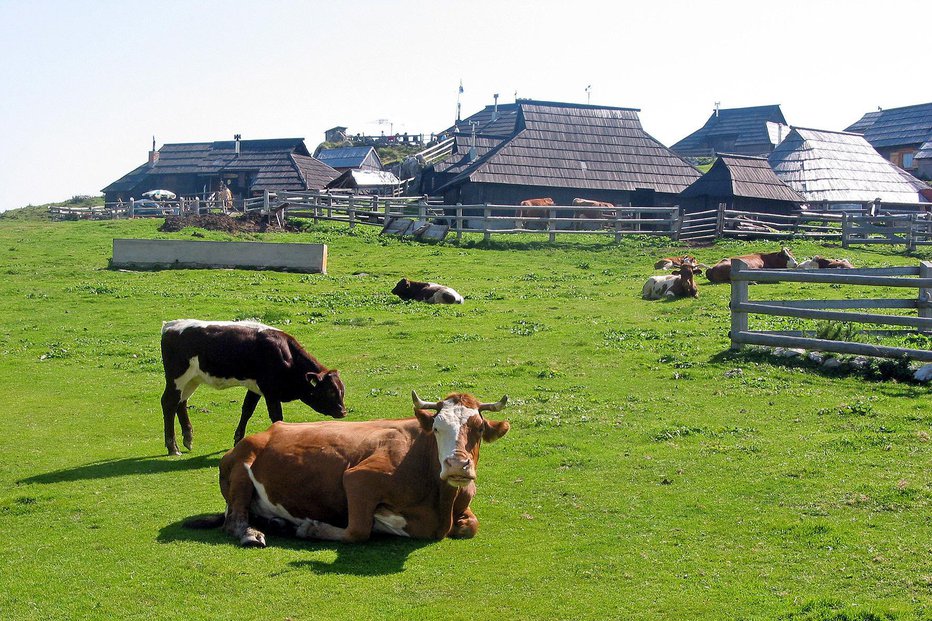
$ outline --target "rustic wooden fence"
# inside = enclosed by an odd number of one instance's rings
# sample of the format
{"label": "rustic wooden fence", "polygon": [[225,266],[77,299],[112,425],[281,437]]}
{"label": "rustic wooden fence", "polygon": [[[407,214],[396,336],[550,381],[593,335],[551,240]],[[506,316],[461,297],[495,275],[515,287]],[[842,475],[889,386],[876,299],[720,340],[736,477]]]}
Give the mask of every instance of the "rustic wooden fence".
{"label": "rustic wooden fence", "polygon": [[[932,262],[922,261],[918,267],[897,267],[844,270],[813,270],[749,269],[744,261],[733,258],[731,276],[731,327],[730,336],[733,349],[739,349],[746,344],[801,348],[841,353],[893,358],[905,357],[932,363],[932,351],[817,338],[816,331],[749,331],[749,314],[905,327],[913,330],[866,330],[865,333],[892,336],[921,332],[932,333]],[[749,282],[785,282],[818,283],[878,287],[893,287],[918,290],[918,295],[912,298],[872,299],[788,300],[749,301]],[[905,309],[915,311],[918,316],[867,312],[863,309]]]}
{"label": "rustic wooden fence", "polygon": [[790,237],[823,240],[841,240],[841,228],[843,217],[841,213],[818,212],[806,210],[791,214],[774,214],[737,210],[728,208],[726,203],[721,203],[714,209],[683,214],[678,236],[681,240],[695,242],[710,242],[723,237],[761,239],[792,238]]}
{"label": "rustic wooden fence", "polygon": [[439,205],[429,203],[425,197],[367,197],[317,192],[270,192],[261,197],[246,200],[244,207],[246,211],[259,210],[264,213],[345,222],[352,228],[358,224],[385,226],[392,218],[410,218],[417,222],[432,222],[444,225],[459,238],[465,233],[481,233],[487,240],[494,234],[546,233],[552,242],[558,234],[604,234],[619,239],[624,235],[637,234],[677,237],[680,225],[679,207],[620,207],[554,206],[529,208],[521,206],[484,204],[472,205]]}
{"label": "rustic wooden fence", "polygon": [[880,244],[905,245],[908,251],[916,250],[917,246],[932,245],[932,214],[915,212],[884,215],[859,215],[843,214],[841,239],[844,249],[853,244]]}

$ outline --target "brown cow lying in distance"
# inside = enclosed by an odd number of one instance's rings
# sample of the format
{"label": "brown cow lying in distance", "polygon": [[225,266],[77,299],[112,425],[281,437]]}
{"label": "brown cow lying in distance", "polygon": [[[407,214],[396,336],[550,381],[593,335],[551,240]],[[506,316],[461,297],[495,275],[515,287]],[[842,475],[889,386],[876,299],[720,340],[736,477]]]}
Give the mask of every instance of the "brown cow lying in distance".
{"label": "brown cow lying in distance", "polygon": [[675,268],[679,268],[683,265],[689,265],[695,267],[699,265],[695,257],[688,255],[684,255],[680,257],[666,257],[659,260],[655,263],[654,268],[657,269],[667,270]]}
{"label": "brown cow lying in distance", "polygon": [[265,534],[255,527],[258,518],[286,524],[300,537],[347,542],[363,542],[376,532],[420,539],[472,538],[478,530],[478,521],[469,505],[476,492],[476,471],[481,443],[496,441],[509,431],[509,422],[487,420],[482,412],[498,412],[506,405],[507,395],[495,403],[479,403],[471,394],[455,393],[438,402],[424,402],[413,392],[414,418],[355,422],[275,423],[267,431],[248,436],[222,458],[220,465],[220,486],[227,512],[186,522],[188,528],[222,528],[245,546],[266,547]]}
{"label": "brown cow lying in distance", "polygon": [[765,253],[757,253],[724,259],[706,271],[707,278],[713,283],[719,283],[730,282],[731,262],[735,259],[740,259],[748,264],[749,269],[776,268],[797,268],[797,262],[788,248],[784,247],[779,252]]}
{"label": "brown cow lying in distance", "polygon": [[464,298],[458,292],[451,288],[437,283],[413,281],[403,278],[397,283],[391,292],[404,300],[411,300],[441,304],[464,304]]}
{"label": "brown cow lying in distance", "polygon": [[799,264],[797,269],[855,269],[848,259],[828,259],[817,255],[810,259]]}

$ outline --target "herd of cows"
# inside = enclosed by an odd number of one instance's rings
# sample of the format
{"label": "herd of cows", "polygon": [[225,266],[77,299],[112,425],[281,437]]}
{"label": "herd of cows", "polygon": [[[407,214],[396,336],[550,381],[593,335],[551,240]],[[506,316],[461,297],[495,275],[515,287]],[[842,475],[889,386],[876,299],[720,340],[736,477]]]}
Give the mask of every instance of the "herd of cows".
{"label": "herd of cows", "polygon": [[667,257],[655,262],[655,269],[675,270],[671,275],[650,276],[642,288],[642,298],[651,300],[682,297],[698,297],[698,287],[693,277],[703,274],[703,269],[710,283],[730,283],[732,260],[739,259],[744,261],[750,269],[778,268],[817,269],[853,269],[853,265],[846,259],[827,259],[818,255],[800,264],[793,256],[789,248],[783,247],[780,251],[768,253],[755,253],[723,259],[711,267],[698,262],[695,257],[688,255],[680,257]]}
{"label": "herd of cows", "polygon": [[[437,402],[422,401],[413,391],[414,418],[352,422],[335,420],[309,423],[283,423],[282,403],[299,400],[321,414],[337,419],[346,417],[345,387],[337,370],[325,367],[290,334],[254,321],[223,322],[183,319],[164,322],[160,338],[166,385],[161,400],[164,423],[164,442],[169,455],[180,455],[175,435],[175,419],[180,423],[184,447],[192,449],[193,430],[187,409],[188,399],[201,384],[223,389],[239,385],[247,389],[230,451],[220,461],[220,488],[227,505],[224,513],[188,521],[185,525],[192,528],[221,527],[245,546],[266,546],[265,533],[260,528],[294,536],[350,542],[366,541],[374,532],[430,539],[473,537],[479,522],[469,506],[475,492],[476,467],[481,443],[494,441],[509,432],[509,422],[486,419],[484,412],[499,412],[506,404],[507,396],[494,403],[481,403],[468,393],[454,393]],[[777,252],[749,254],[723,260],[710,268],[689,255],[660,259],[654,268],[675,271],[670,275],[652,276],[641,291],[645,299],[699,295],[695,277],[705,272],[711,283],[730,281],[731,261],[739,257],[752,268],[852,268],[851,263],[816,257],[799,265],[787,247]],[[402,278],[391,292],[402,299],[432,303],[463,304],[463,296],[447,286]],[[263,397],[273,425],[265,431],[245,437],[247,423]]]}

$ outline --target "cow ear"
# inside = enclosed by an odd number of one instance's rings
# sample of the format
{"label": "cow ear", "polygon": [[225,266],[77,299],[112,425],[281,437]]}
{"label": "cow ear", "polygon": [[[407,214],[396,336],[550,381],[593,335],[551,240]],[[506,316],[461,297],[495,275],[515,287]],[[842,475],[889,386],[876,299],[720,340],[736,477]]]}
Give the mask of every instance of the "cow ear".
{"label": "cow ear", "polygon": [[320,373],[308,372],[306,375],[307,382],[313,387],[315,387],[323,380],[327,373]]}
{"label": "cow ear", "polygon": [[510,428],[510,424],[506,421],[497,421],[485,420],[485,425],[483,431],[483,440],[486,442],[493,442],[506,434]]}
{"label": "cow ear", "polygon": [[433,424],[436,413],[423,409],[415,408],[414,411],[415,415],[424,431],[430,432],[433,428]]}

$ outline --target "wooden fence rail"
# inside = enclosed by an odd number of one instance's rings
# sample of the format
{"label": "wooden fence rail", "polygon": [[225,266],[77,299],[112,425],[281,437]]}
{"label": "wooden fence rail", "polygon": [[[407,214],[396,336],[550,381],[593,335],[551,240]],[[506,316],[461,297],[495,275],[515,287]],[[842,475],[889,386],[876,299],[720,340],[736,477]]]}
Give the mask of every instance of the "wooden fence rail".
{"label": "wooden fence rail", "polygon": [[[814,331],[749,331],[748,315],[752,314],[832,321],[907,327],[914,330],[882,331],[887,334],[898,335],[920,332],[932,334],[932,262],[922,261],[918,267],[869,268],[850,270],[819,270],[749,269],[744,261],[733,259],[731,274],[731,325],[730,336],[733,349],[739,349],[746,344],[804,348],[832,352],[894,358],[904,357],[932,363],[932,351],[816,338]],[[919,289],[915,298],[749,301],[749,282],[790,282],[836,284]],[[864,312],[863,309],[875,309],[879,308],[916,310],[916,316]]]}

